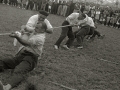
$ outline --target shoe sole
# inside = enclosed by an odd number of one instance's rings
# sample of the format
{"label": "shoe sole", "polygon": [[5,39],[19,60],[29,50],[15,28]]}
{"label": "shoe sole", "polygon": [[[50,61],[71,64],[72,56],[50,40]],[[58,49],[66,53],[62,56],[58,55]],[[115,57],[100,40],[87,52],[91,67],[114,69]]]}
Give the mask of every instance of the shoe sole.
{"label": "shoe sole", "polygon": [[58,50],[60,48],[56,48],[54,45],[54,49]]}
{"label": "shoe sole", "polygon": [[70,49],[63,46],[61,47],[67,50],[68,50]]}

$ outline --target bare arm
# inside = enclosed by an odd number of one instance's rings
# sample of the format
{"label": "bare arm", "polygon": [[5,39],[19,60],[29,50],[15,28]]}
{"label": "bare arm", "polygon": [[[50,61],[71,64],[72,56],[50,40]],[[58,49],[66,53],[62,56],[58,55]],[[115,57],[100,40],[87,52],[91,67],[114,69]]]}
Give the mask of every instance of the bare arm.
{"label": "bare arm", "polygon": [[52,32],[53,34],[53,28],[49,21],[48,21],[46,18],[44,22],[46,23],[47,27],[46,32],[51,34]]}
{"label": "bare arm", "polygon": [[22,45],[27,46],[32,46],[33,45],[30,41],[26,40],[25,40],[20,37],[15,33],[10,34],[9,36],[17,39]]}

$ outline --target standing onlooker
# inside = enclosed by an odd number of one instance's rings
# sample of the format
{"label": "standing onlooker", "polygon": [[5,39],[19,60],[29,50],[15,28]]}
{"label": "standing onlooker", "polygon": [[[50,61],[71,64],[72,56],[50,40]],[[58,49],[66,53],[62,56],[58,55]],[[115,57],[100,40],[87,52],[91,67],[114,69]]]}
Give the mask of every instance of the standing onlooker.
{"label": "standing onlooker", "polygon": [[54,7],[54,14],[57,14],[58,8],[58,2],[59,1],[55,0]]}
{"label": "standing onlooker", "polygon": [[110,18],[111,20],[110,13],[107,17],[106,24],[106,26],[109,26]]}
{"label": "standing onlooker", "polygon": [[46,1],[45,11],[49,12],[48,11],[49,5],[49,3],[50,2]]}
{"label": "standing onlooker", "polygon": [[85,36],[90,35],[91,37],[89,38],[93,38],[97,35],[99,38],[103,38],[104,36],[105,35],[101,35],[96,29],[95,31],[95,26],[94,22],[92,18],[87,16],[86,14],[81,14],[81,16],[79,16],[79,20],[80,18],[79,22],[80,20],[79,25],[81,28],[77,30],[79,31],[77,31],[73,32],[75,33],[75,37],[77,40],[77,44],[78,42],[77,48],[78,48],[82,49],[83,47],[83,41]]}
{"label": "standing onlooker", "polygon": [[117,15],[115,14],[112,15],[113,19],[112,17],[112,20],[111,24],[112,22],[112,27],[116,28],[117,24],[116,26],[117,20]]}
{"label": "standing onlooker", "polygon": [[72,2],[74,1],[71,1],[70,6],[69,16],[71,14],[72,14],[75,8],[75,3]]}
{"label": "standing onlooker", "polygon": [[27,0],[22,0],[22,8],[25,9],[26,9],[26,4]]}
{"label": "standing onlooker", "polygon": [[67,4],[66,6],[67,2],[65,1],[63,1],[63,7],[61,15],[64,16],[66,15],[67,9]]}
{"label": "standing onlooker", "polygon": [[37,0],[38,11],[39,10],[41,10],[42,0]]}
{"label": "standing onlooker", "polygon": [[41,10],[45,10],[46,4],[47,3],[46,0],[42,0]]}
{"label": "standing onlooker", "polygon": [[120,26],[120,15],[118,15],[117,19],[116,28],[118,28],[119,30]]}
{"label": "standing onlooker", "polygon": [[80,11],[83,13],[85,9],[85,5],[84,2],[81,6]]}
{"label": "standing onlooker", "polygon": [[52,8],[51,13],[53,14],[57,14],[58,7],[58,3],[57,0],[55,0],[52,5]]}
{"label": "standing onlooker", "polygon": [[9,0],[7,0],[7,5],[9,5]]}
{"label": "standing onlooker", "polygon": [[103,16],[104,8],[103,7],[100,8],[100,11],[99,20],[101,24],[103,20]]}
{"label": "standing onlooker", "polygon": [[4,0],[0,0],[0,3],[4,2],[2,1]]}
{"label": "standing onlooker", "polygon": [[50,14],[51,12],[53,1],[49,0],[48,4],[49,2],[48,11]]}
{"label": "standing onlooker", "polygon": [[7,0],[3,0],[3,4],[7,4]]}
{"label": "standing onlooker", "polygon": [[22,1],[21,0],[17,0],[18,5],[17,6],[18,8],[22,8]]}
{"label": "standing onlooker", "polygon": [[65,17],[66,15],[66,17],[69,16],[70,8],[70,1],[68,1],[67,4],[67,9]]}
{"label": "standing onlooker", "polygon": [[34,10],[38,11],[36,10],[38,10],[37,7],[37,0],[33,0],[34,4]]}
{"label": "standing onlooker", "polygon": [[27,11],[30,7],[31,10],[33,10],[34,4],[32,0],[28,0],[28,3],[26,7]]}
{"label": "standing onlooker", "polygon": [[59,7],[58,5],[57,15],[60,15],[63,7],[62,6],[62,1],[59,1]]}

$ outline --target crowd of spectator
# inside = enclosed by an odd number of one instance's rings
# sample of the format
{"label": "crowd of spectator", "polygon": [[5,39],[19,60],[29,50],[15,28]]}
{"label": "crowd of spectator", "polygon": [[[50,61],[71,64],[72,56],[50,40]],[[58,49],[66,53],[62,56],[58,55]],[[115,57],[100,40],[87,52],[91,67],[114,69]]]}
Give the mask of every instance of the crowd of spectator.
{"label": "crowd of spectator", "polygon": [[0,4],[1,3],[17,7],[18,8],[24,9],[28,10],[28,9],[32,10],[36,10],[36,11],[40,10],[44,10],[52,14],[58,15],[66,17],[72,13],[76,11],[76,12],[78,11],[82,11],[80,12],[88,14],[88,16],[92,17],[95,22],[97,21],[106,26],[108,26],[116,28],[120,28],[120,10],[114,10],[110,7],[107,6],[106,8],[104,5],[104,7],[92,5],[89,3],[85,4],[87,3],[81,2],[73,2],[73,0],[69,0],[69,1],[66,0],[62,1],[64,0],[59,0],[59,3],[58,0],[0,0]]}
{"label": "crowd of spectator", "polygon": [[60,0],[58,3],[58,0],[0,0],[1,3],[13,6],[17,6],[16,7],[28,10],[28,9],[33,10],[38,10],[36,11],[40,10],[44,10],[52,14],[55,14],[63,16],[67,16],[71,14],[72,13],[73,13],[75,5],[72,0],[67,2],[68,1],[64,1]]}
{"label": "crowd of spectator", "polygon": [[114,10],[110,7],[106,7],[108,8],[102,8],[100,11],[99,19],[100,23],[106,26],[109,26],[117,29],[120,28],[120,10]]}

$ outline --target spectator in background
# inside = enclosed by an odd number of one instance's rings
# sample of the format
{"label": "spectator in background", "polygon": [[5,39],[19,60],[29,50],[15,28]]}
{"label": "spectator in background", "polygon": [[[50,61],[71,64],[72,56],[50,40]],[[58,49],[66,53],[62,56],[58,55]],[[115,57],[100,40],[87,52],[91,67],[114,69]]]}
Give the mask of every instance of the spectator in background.
{"label": "spectator in background", "polygon": [[67,4],[67,9],[65,17],[66,15],[66,17],[69,16],[70,8],[70,1],[68,1]]}
{"label": "spectator in background", "polygon": [[72,14],[75,8],[75,3],[72,2],[74,1],[71,1],[70,6],[69,16],[71,14]]}
{"label": "spectator in background", "polygon": [[9,0],[7,0],[7,5],[9,5]]}
{"label": "spectator in background", "polygon": [[[14,0],[14,6],[18,7],[16,6],[18,5],[17,0]],[[20,1],[22,2],[22,0]],[[22,4],[23,3],[21,3],[21,4]]]}
{"label": "spectator in background", "polygon": [[85,9],[85,5],[84,2],[81,6],[80,11],[83,13]]}
{"label": "spectator in background", "polygon": [[113,27],[116,28],[117,26],[117,19],[118,15],[114,14],[113,21]]}
{"label": "spectator in background", "polygon": [[65,1],[63,1],[63,7],[61,15],[64,16],[66,16],[67,8],[67,4],[66,6],[67,2]]}
{"label": "spectator in background", "polygon": [[74,38],[74,34],[72,28],[74,26],[77,24],[79,24],[79,20],[80,22],[79,17],[81,14],[82,13],[73,13],[69,15],[62,24],[62,26],[70,25],[72,26],[62,27],[62,29],[61,34],[59,38],[54,45],[55,50],[56,49],[59,49],[61,43],[65,38],[67,35],[69,39],[67,41],[65,45],[63,45],[64,48],[69,49],[71,46],[73,42],[75,37]]}
{"label": "spectator in background", "polygon": [[57,0],[54,1],[56,2],[53,2],[52,7],[52,11],[51,9],[52,14],[57,14],[58,7],[58,3]]}
{"label": "spectator in background", "polygon": [[54,10],[55,14],[57,14],[58,8],[59,5],[57,0],[55,0],[55,12]]}
{"label": "spectator in background", "polygon": [[62,1],[60,0],[58,6],[57,15],[60,15],[63,7],[62,6]]}
{"label": "spectator in background", "polygon": [[47,2],[46,0],[42,0],[41,9],[41,10],[45,10],[45,9]]}
{"label": "spectator in background", "polygon": [[38,10],[37,1],[38,0],[33,0],[34,4],[34,9],[37,11]]}
{"label": "spectator in background", "polygon": [[21,0],[17,0],[18,5],[17,6],[18,8],[22,8],[22,1]]}
{"label": "spectator in background", "polygon": [[3,0],[3,4],[7,4],[7,0]]}
{"label": "spectator in background", "polygon": [[11,5],[11,0],[9,0],[9,5]]}
{"label": "spectator in background", "polygon": [[27,0],[22,0],[22,8],[25,9],[26,9],[26,4]]}
{"label": "spectator in background", "polygon": [[10,1],[10,5],[13,6],[13,2],[15,1],[11,0]]}
{"label": "spectator in background", "polygon": [[41,10],[42,0],[37,0],[38,11],[39,10]]}
{"label": "spectator in background", "polygon": [[111,26],[115,28],[116,28],[117,19],[117,15],[115,14],[113,14],[112,17],[111,22]]}
{"label": "spectator in background", "polygon": [[116,29],[119,29],[120,27],[120,13],[117,18],[116,27]]}
{"label": "spectator in background", "polygon": [[109,10],[109,14],[111,18],[114,13],[112,8],[110,6]]}
{"label": "spectator in background", "polygon": [[4,2],[2,1],[4,0],[0,0],[0,3]]}
{"label": "spectator in background", "polygon": [[49,4],[48,0],[46,2],[45,11],[47,11],[48,13]]}
{"label": "spectator in background", "polygon": [[104,13],[104,20],[105,18],[104,25],[107,25],[107,18],[109,14],[108,8],[105,9],[103,15]]}
{"label": "spectator in background", "polygon": [[109,23],[111,18],[110,17],[110,13],[107,17],[106,24],[106,26],[109,26]]}
{"label": "spectator in background", "polygon": [[102,7],[100,8],[100,12],[99,19],[100,23],[102,23],[103,17],[104,8]]}
{"label": "spectator in background", "polygon": [[53,1],[49,0],[48,4],[49,2],[48,11],[50,14],[51,12]]}
{"label": "spectator in background", "polygon": [[53,15],[55,3],[54,0],[53,0],[51,8],[51,12]]}
{"label": "spectator in background", "polygon": [[4,3],[7,4],[8,2],[8,0],[4,0]]}
{"label": "spectator in background", "polygon": [[30,7],[30,10],[33,10],[34,4],[33,0],[28,0],[28,3],[26,7],[27,11]]}

